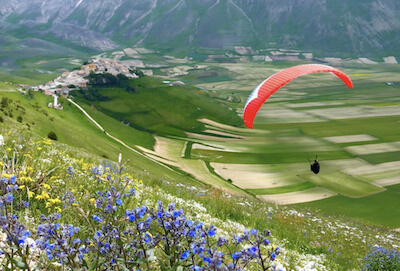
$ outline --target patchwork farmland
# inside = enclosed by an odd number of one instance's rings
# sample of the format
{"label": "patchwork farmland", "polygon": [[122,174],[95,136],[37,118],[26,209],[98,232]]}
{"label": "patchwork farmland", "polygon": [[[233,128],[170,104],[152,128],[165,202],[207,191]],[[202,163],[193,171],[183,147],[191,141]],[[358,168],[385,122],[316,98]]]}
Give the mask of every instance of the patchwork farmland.
{"label": "patchwork farmland", "polygon": [[[372,212],[360,215],[358,211],[360,200],[375,197],[400,188],[400,89],[395,82],[400,82],[400,76],[395,67],[364,66],[358,67],[339,68],[350,76],[354,84],[354,89],[348,89],[338,78],[330,74],[307,75],[294,80],[275,93],[263,106],[256,117],[253,130],[217,123],[207,119],[198,120],[206,125],[206,130],[201,133],[187,133],[187,137],[176,137],[168,139],[179,143],[178,152],[172,143],[162,144],[163,148],[156,148],[157,156],[165,162],[195,174],[198,179],[207,183],[212,182],[222,188],[229,183],[261,199],[281,204],[299,204],[305,207],[320,208],[327,212],[337,213],[331,202],[336,202],[339,206],[345,198],[348,215],[358,218],[395,227],[400,227],[400,204],[397,197],[389,198],[385,206],[388,219],[384,221]],[[243,107],[249,94],[258,84],[278,70],[264,65],[244,64],[219,64],[218,69],[222,66],[233,80],[223,82],[197,83],[198,87],[211,91],[216,95],[234,95],[240,97],[241,103],[225,103],[241,116]],[[321,165],[321,172],[316,176],[310,171],[308,159],[313,160],[317,154]],[[370,204],[380,204],[379,200],[363,201],[367,210]],[[207,174],[201,172],[200,168],[206,169]],[[395,84],[388,84],[388,79]]]}

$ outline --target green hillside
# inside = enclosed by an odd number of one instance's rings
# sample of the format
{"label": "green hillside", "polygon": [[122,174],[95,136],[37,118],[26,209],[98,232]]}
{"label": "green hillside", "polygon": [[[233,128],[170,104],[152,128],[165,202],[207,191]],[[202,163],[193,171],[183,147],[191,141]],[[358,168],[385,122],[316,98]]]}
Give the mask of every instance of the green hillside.
{"label": "green hillside", "polygon": [[[156,219],[149,219],[152,209],[159,211],[153,215],[160,219],[159,201],[164,203],[166,217],[174,221],[184,218],[194,222],[208,237],[208,241],[217,246],[217,238],[224,236],[228,241],[225,245],[216,247],[224,254],[223,263],[233,261],[240,270],[240,262],[235,262],[231,251],[241,249],[241,244],[245,245],[246,228],[255,230],[261,234],[265,228],[272,232],[266,235],[270,241],[260,246],[260,251],[265,257],[265,264],[287,269],[304,268],[311,263],[319,270],[358,270],[370,262],[364,259],[373,244],[390,249],[395,247],[400,240],[398,233],[335,216],[267,203],[250,196],[239,196],[201,184],[188,176],[167,168],[135,152],[126,150],[103,133],[78,110],[65,100],[61,100],[65,109],[58,111],[45,107],[50,98],[40,93],[1,92],[0,133],[4,136],[4,145],[0,146],[0,159],[2,184],[14,181],[11,205],[9,192],[1,195],[5,203],[0,209],[18,215],[11,221],[0,221],[1,225],[24,225],[22,234],[16,241],[3,242],[2,251],[15,260],[0,261],[2,267],[9,266],[14,270],[30,270],[34,267],[44,270],[58,270],[73,267],[78,269],[88,267],[98,270],[109,268],[135,267],[145,270],[159,270],[161,264],[168,267],[193,264],[184,257],[187,239],[173,250],[165,250],[163,246],[156,246],[145,242],[148,249],[142,261],[130,261],[132,255],[127,253],[125,258],[120,254],[131,250],[115,250],[120,245],[135,240],[135,228],[140,229],[147,222],[153,226],[146,231],[153,236],[163,234]],[[104,127],[111,133],[112,129],[126,129],[119,133],[130,131],[130,136],[124,136],[124,141],[131,140],[129,144],[145,144],[147,135],[108,117],[91,107],[85,106],[98,120],[108,124]],[[40,239],[49,241],[48,249],[41,250],[37,241],[38,250],[22,249],[23,242],[33,242]],[[61,254],[59,248],[50,246],[58,239],[80,250],[66,250]],[[254,258],[246,265],[249,270],[259,270],[258,262]],[[206,267],[202,257],[193,254],[191,259]],[[47,139],[48,131],[55,131],[58,141]],[[47,227],[53,227],[54,235],[40,235]],[[243,240],[238,244],[231,243],[232,237],[242,236]],[[130,217],[133,210],[138,212],[137,221]],[[111,233],[116,231],[121,232],[117,240]],[[120,152],[123,160],[116,163]],[[105,224],[115,230],[106,231]],[[100,236],[102,243],[94,245]],[[273,261],[268,255],[276,253]],[[20,207],[25,202],[30,203],[24,208]],[[55,265],[62,258],[61,266]],[[204,226],[196,223],[204,220]],[[166,240],[170,240],[167,229]],[[114,208],[111,212],[107,203]],[[182,241],[174,237],[176,243]],[[144,217],[138,214],[141,209]],[[60,217],[52,215],[59,212]],[[131,247],[132,251],[140,249]],[[248,251],[245,246],[243,252]]]}
{"label": "green hillside", "polygon": [[117,120],[121,121],[138,130],[165,135],[185,136],[184,132],[188,131],[193,132],[200,132],[204,129],[204,125],[198,122],[198,119],[205,118],[235,126],[243,126],[242,121],[233,110],[228,107],[221,106],[219,102],[211,97],[207,92],[192,87],[182,86],[171,86],[167,83],[162,83],[161,80],[149,77],[142,77],[142,78],[131,80],[129,84],[136,91],[132,92],[127,91],[123,88],[119,88],[114,86],[91,86],[87,92],[90,93],[95,90],[100,96],[107,97],[104,101],[88,101],[83,91],[76,91],[71,94],[76,97],[76,99],[89,105],[94,105],[96,109]]}
{"label": "green hillside", "polygon": [[[3,120],[2,125],[8,126],[16,122],[17,118],[21,117],[20,125],[25,129],[34,133],[41,137],[46,138],[49,132],[53,131],[57,136],[58,142],[73,146],[86,152],[108,159],[116,161],[120,152],[124,158],[135,162],[135,168],[139,175],[147,175],[151,179],[157,179],[161,176],[179,182],[183,181],[187,182],[191,182],[191,178],[186,177],[175,171],[154,162],[137,153],[131,151],[109,138],[83,115],[77,108],[71,105],[68,101],[61,99],[60,101],[64,106],[63,110],[56,110],[48,108],[47,103],[52,102],[52,98],[41,93],[30,92],[23,95],[19,92],[16,91],[12,92],[1,92],[1,99],[8,99],[8,106],[2,107],[0,115]],[[139,145],[147,145],[151,146],[154,142],[151,136],[147,134],[126,126],[122,124],[118,121],[98,112],[94,116],[103,121],[106,129],[110,129],[110,133],[118,136],[124,134],[121,138],[128,144],[132,146]],[[120,134],[116,133],[118,130]]]}

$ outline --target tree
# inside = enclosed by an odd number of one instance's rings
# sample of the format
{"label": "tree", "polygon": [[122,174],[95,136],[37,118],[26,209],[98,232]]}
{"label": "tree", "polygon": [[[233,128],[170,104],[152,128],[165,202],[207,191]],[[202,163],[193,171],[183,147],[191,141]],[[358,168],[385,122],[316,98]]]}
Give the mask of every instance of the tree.
{"label": "tree", "polygon": [[50,139],[55,140],[57,140],[57,134],[56,136],[55,132],[51,131],[49,132],[47,137]]}
{"label": "tree", "polygon": [[1,104],[2,108],[4,108],[8,106],[8,98],[6,97],[2,97]]}

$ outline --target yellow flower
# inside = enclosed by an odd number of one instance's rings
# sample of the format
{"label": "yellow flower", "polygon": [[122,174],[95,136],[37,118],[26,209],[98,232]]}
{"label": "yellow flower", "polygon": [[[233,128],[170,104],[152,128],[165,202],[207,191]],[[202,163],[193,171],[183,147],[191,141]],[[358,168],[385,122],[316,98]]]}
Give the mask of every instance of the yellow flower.
{"label": "yellow flower", "polygon": [[43,190],[41,195],[37,195],[35,198],[39,200],[46,199],[50,198],[49,194],[48,194],[44,191]]}
{"label": "yellow flower", "polygon": [[3,162],[0,161],[0,167],[2,167],[4,165]]}
{"label": "yellow flower", "polygon": [[93,198],[92,198],[88,201],[92,204],[95,205],[96,203],[95,199]]}
{"label": "yellow flower", "polygon": [[30,191],[29,190],[28,195],[30,198],[34,196],[36,194],[34,192]]}
{"label": "yellow flower", "polygon": [[55,204],[60,204],[61,202],[61,200],[57,199],[51,199],[50,197],[46,203],[46,208],[47,208]]}
{"label": "yellow flower", "polygon": [[10,150],[12,149],[8,147],[6,150],[8,152],[12,151]]}
{"label": "yellow flower", "polygon": [[45,183],[42,184],[44,185],[42,185],[44,189],[50,189],[51,187],[51,186]]}
{"label": "yellow flower", "polygon": [[42,142],[47,145],[52,145],[52,143],[50,139],[44,139]]}
{"label": "yellow flower", "polygon": [[39,151],[42,150],[42,147],[37,147],[38,152]]}
{"label": "yellow flower", "polygon": [[26,183],[34,182],[33,181],[31,177],[27,177],[23,176],[21,177],[20,178],[21,182]]}
{"label": "yellow flower", "polygon": [[72,206],[76,206],[75,207],[79,205],[76,203],[72,203]]}
{"label": "yellow flower", "polygon": [[55,211],[60,212],[63,210],[61,208],[57,206],[56,208],[55,206]]}
{"label": "yellow flower", "polygon": [[19,189],[21,189],[21,190],[25,188],[25,185],[21,185],[20,184]]}
{"label": "yellow flower", "polygon": [[86,171],[87,170],[91,168],[91,164],[87,163],[83,163],[82,166],[82,170]]}
{"label": "yellow flower", "polygon": [[2,173],[2,175],[1,176],[8,179],[12,176],[14,176],[6,173]]}

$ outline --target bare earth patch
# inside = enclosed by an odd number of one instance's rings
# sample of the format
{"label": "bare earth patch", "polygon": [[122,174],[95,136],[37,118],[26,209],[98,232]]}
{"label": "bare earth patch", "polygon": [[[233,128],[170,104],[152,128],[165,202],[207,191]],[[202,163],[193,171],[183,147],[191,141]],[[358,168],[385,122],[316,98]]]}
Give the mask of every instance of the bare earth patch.
{"label": "bare earth patch", "polygon": [[274,195],[266,195],[258,196],[260,199],[282,205],[299,203],[319,200],[331,197],[337,195],[337,193],[331,191],[320,187],[313,188],[302,191],[286,193]]}
{"label": "bare earth patch", "polygon": [[400,161],[394,161],[396,162],[380,163],[382,164],[372,165],[367,165],[354,167],[350,167],[346,169],[342,170],[344,172],[350,175],[357,175],[370,174],[384,172],[389,171],[396,170],[400,168]]}
{"label": "bare earth patch", "polygon": [[324,102],[308,102],[306,103],[297,103],[284,105],[287,107],[294,108],[311,107],[331,106],[334,105],[342,105],[345,103],[339,102],[334,102],[330,103]]}
{"label": "bare earth patch", "polygon": [[[207,119],[198,119],[198,121],[208,125],[207,127],[211,129],[213,128],[225,130],[227,132],[231,131],[232,133],[235,132],[242,132],[254,134],[265,134],[269,133],[268,131],[253,129],[244,128],[234,127],[229,125],[223,124]],[[238,135],[232,134],[228,134],[232,136],[236,136]]]}
{"label": "bare earth patch", "polygon": [[377,180],[372,183],[375,185],[385,187],[385,186],[389,186],[393,185],[400,184],[400,176],[396,176],[394,177],[386,178]]}
{"label": "bare earth patch", "polygon": [[360,134],[356,135],[341,136],[325,137],[324,139],[334,143],[349,143],[354,142],[371,141],[376,140],[378,139],[374,137],[366,134]]}
{"label": "bare earth patch", "polygon": [[289,185],[295,183],[294,181],[291,181],[283,177],[281,173],[269,171],[265,165],[256,165],[234,164],[212,163],[210,164],[215,170],[216,173],[221,176],[225,179],[230,179],[234,184],[243,189],[251,189],[270,188],[284,186]]}
{"label": "bare earth patch", "polygon": [[305,110],[307,113],[329,119],[336,119],[359,118],[373,117],[384,116],[391,116],[400,115],[400,106],[394,106],[377,107],[369,106],[355,106],[349,107],[331,108],[319,109]]}
{"label": "bare earth patch", "polygon": [[325,120],[308,113],[304,111],[296,111],[288,108],[274,107],[262,107],[258,112],[254,122],[259,124],[274,123],[291,123],[312,122],[321,122]]}
{"label": "bare earth patch", "polygon": [[358,155],[373,154],[378,153],[389,152],[400,151],[400,141],[396,141],[398,142],[383,143],[373,144],[360,145],[345,147],[346,150],[353,154]]}
{"label": "bare earth patch", "polygon": [[208,133],[218,135],[229,137],[234,137],[232,138],[241,139],[245,137],[241,137],[230,133],[214,130],[212,130],[208,129],[203,131],[206,133]]}

